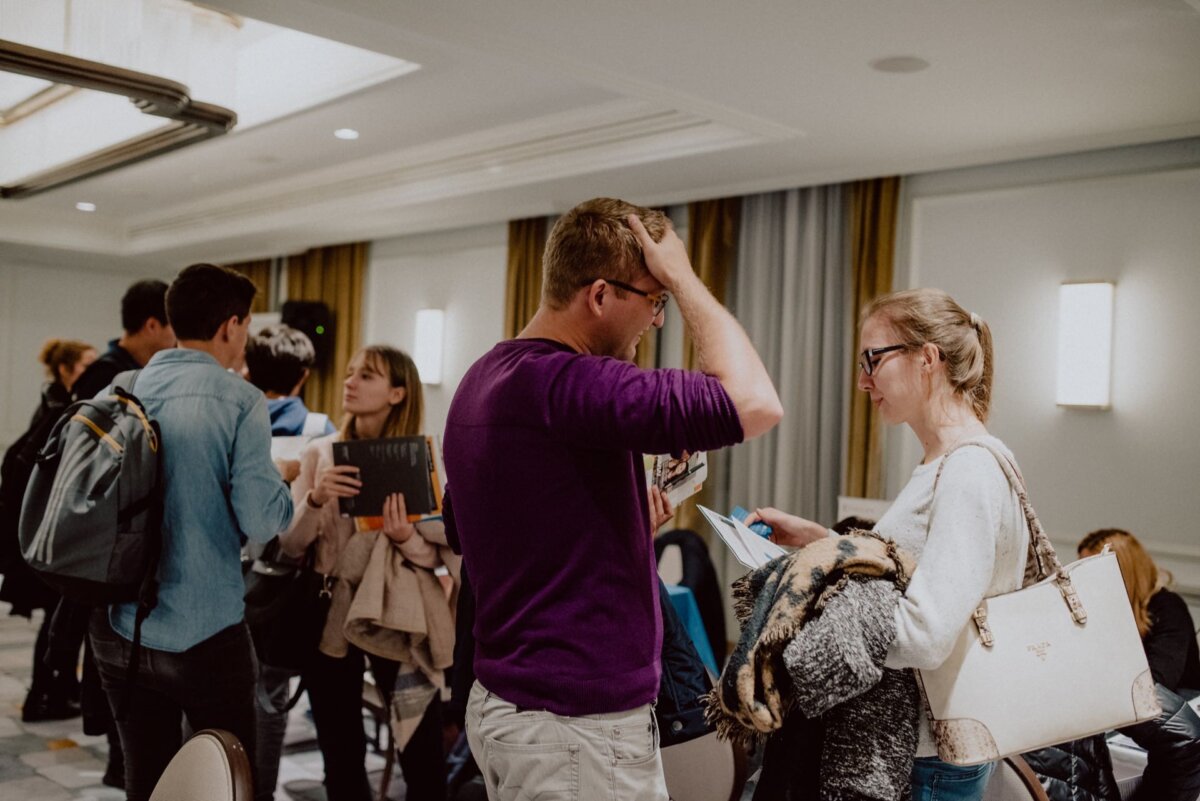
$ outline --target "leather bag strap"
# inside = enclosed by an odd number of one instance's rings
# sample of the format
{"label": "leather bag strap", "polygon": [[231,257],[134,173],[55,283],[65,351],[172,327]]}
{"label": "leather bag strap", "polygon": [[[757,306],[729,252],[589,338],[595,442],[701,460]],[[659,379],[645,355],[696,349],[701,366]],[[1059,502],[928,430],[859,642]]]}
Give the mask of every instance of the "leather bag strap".
{"label": "leather bag strap", "polygon": [[[1009,457],[988,443],[977,440],[968,440],[951,447],[941,458],[933,488],[934,493],[949,456],[962,447],[981,447],[994,456],[1019,499],[1030,533],[1029,552],[1022,587],[1029,586],[1047,578],[1054,578],[1073,617],[1080,624],[1086,623],[1087,616],[1069,576],[1065,571],[1029,500],[1027,487],[1019,469]],[[974,617],[986,644],[990,644],[990,632],[986,632],[986,608],[981,606],[976,612]]]}

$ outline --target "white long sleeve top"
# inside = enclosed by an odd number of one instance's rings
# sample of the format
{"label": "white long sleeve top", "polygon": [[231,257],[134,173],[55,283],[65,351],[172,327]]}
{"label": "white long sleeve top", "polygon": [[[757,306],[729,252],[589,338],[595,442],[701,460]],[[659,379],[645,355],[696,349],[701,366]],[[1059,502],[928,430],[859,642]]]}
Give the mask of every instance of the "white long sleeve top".
{"label": "white long sleeve top", "polygon": [[[948,657],[954,643],[983,598],[1019,589],[1023,581],[1029,536],[1019,499],[994,455],[982,447],[961,447],[948,456],[935,492],[934,485],[941,459],[917,467],[889,510],[875,525],[875,530],[912,555],[918,563],[910,583],[895,612],[896,635],[884,664],[891,668],[937,668]],[[923,708],[918,757],[936,754]],[[998,439],[989,435],[969,440],[985,442],[1011,458],[1011,451]]]}

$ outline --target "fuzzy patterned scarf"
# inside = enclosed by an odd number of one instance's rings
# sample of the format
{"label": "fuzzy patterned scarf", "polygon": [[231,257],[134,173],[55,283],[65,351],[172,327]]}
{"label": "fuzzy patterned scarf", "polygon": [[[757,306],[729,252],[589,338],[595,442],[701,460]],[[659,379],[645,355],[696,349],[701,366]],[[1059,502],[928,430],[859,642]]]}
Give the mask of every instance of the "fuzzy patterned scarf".
{"label": "fuzzy patterned scarf", "polygon": [[791,683],[783,657],[784,649],[810,617],[819,613],[827,599],[840,590],[853,577],[890,579],[903,591],[915,566],[909,556],[873,532],[855,530],[846,535],[819,540],[754,570],[733,584],[735,612],[741,626],[740,639],[713,691],[706,698],[706,718],[715,726],[721,738],[743,743],[758,741],[779,728],[792,705]]}

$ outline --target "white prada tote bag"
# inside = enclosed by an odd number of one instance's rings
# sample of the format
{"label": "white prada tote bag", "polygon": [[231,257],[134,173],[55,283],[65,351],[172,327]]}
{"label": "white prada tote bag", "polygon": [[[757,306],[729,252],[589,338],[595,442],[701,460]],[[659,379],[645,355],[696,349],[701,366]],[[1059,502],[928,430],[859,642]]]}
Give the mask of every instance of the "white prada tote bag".
{"label": "white prada tote bag", "polygon": [[996,457],[1021,501],[1032,538],[1023,588],[985,599],[961,633],[949,657],[938,669],[918,671],[940,759],[959,765],[975,765],[1158,717],[1161,710],[1115,554],[1107,551],[1062,567],[1030,504],[1023,479],[1008,457],[984,443],[972,442],[957,447],[984,447]]}

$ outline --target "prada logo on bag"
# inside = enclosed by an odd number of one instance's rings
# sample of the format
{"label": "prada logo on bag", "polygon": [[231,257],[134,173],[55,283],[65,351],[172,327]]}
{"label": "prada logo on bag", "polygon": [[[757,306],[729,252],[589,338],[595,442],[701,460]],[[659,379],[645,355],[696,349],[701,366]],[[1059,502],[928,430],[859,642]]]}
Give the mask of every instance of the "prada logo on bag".
{"label": "prada logo on bag", "polygon": [[1045,641],[1028,645],[1026,650],[1034,654],[1043,662],[1046,660],[1051,643]]}

